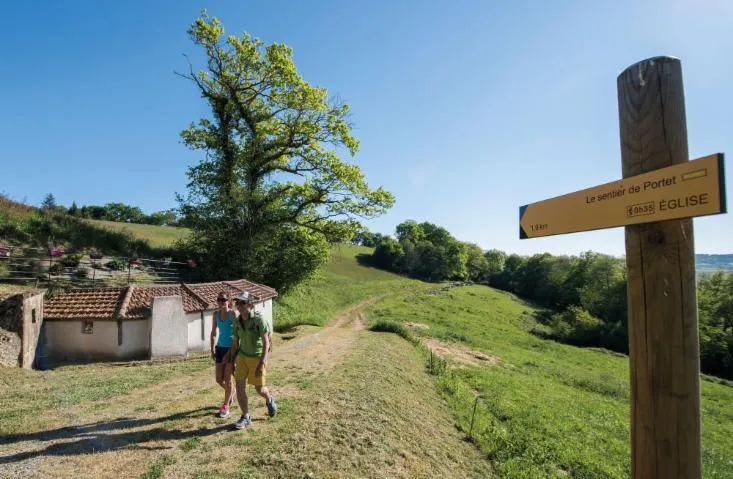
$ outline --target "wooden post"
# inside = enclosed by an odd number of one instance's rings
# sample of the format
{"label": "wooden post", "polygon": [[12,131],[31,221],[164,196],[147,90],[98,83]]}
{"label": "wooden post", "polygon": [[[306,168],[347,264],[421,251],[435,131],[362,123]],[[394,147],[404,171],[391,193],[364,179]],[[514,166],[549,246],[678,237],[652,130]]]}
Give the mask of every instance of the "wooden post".
{"label": "wooden post", "polygon": [[[628,280],[627,288],[630,356],[632,477],[638,479],[701,478],[700,433],[700,403],[698,321],[693,230],[692,218],[629,226],[625,227]],[[689,161],[681,64],[679,60],[671,57],[655,57],[633,64],[617,77],[617,85],[623,178]]]}

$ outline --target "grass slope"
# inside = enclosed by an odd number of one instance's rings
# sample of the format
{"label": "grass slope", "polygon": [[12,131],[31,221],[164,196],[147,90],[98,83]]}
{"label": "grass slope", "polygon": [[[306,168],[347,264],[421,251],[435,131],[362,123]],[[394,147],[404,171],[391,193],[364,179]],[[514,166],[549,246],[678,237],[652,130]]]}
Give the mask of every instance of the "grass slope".
{"label": "grass slope", "polygon": [[140,224],[113,222],[109,221],[88,219],[87,222],[102,229],[114,232],[126,232],[138,239],[146,241],[154,248],[164,248],[173,246],[176,241],[185,237],[189,231],[187,228]]}
{"label": "grass slope", "polygon": [[396,293],[410,288],[421,287],[423,283],[405,278],[379,269],[360,266],[355,259],[358,254],[370,254],[373,249],[357,246],[343,245],[333,249],[330,261],[319,276],[290,292],[276,303],[274,313],[275,318],[274,325],[276,330],[283,331],[295,325],[324,325],[339,311],[366,299]]}
{"label": "grass slope", "polygon": [[[413,335],[434,337],[447,342],[461,342],[473,349],[501,358],[500,366],[459,367],[439,378],[439,386],[454,413],[458,426],[468,432],[476,392],[481,394],[473,435],[477,444],[492,460],[501,476],[516,478],[533,477],[620,478],[629,476],[629,375],[627,358],[606,352],[573,347],[537,338],[526,331],[532,324],[532,308],[508,294],[485,287],[473,286],[431,293],[414,292],[390,298],[376,305],[370,315],[372,322],[418,322],[430,327],[413,329]],[[702,442],[703,476],[707,478],[733,477],[733,387],[702,381]]]}

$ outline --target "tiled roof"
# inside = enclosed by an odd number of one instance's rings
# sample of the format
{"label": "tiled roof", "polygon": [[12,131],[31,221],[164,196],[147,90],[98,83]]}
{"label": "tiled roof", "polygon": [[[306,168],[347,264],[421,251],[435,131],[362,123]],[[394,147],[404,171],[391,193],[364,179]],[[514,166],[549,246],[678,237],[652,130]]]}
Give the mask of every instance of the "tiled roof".
{"label": "tiled roof", "polygon": [[72,290],[58,295],[46,302],[44,306],[44,320],[65,320],[88,319],[104,320],[129,319],[142,319],[150,316],[153,297],[158,296],[181,296],[184,310],[188,313],[215,308],[216,298],[221,290],[233,297],[243,291],[247,291],[259,301],[264,301],[277,297],[277,292],[272,288],[245,280],[236,281],[224,282],[171,285],[131,285],[120,288],[105,288]]}
{"label": "tiled roof", "polygon": [[229,285],[225,282],[217,282],[213,283],[208,283],[186,284],[185,286],[189,288],[192,292],[198,295],[212,307],[216,306],[216,300],[219,293],[223,291],[231,297],[240,294],[242,290],[237,289]]}
{"label": "tiled roof", "polygon": [[225,281],[224,283],[240,291],[246,291],[255,297],[257,301],[265,301],[279,296],[276,290],[267,286],[260,284],[251,282],[242,278],[241,280],[229,281]]}
{"label": "tiled roof", "polygon": [[150,316],[152,304],[152,299],[157,296],[181,296],[184,310],[188,312],[202,311],[208,309],[208,305],[189,293],[181,285],[167,285],[165,286],[134,286],[127,309],[124,313],[122,317],[126,319],[140,319]]}
{"label": "tiled roof", "polygon": [[113,319],[122,301],[126,288],[101,288],[95,289],[73,290],[54,297],[44,303],[44,319],[66,320],[83,319]]}

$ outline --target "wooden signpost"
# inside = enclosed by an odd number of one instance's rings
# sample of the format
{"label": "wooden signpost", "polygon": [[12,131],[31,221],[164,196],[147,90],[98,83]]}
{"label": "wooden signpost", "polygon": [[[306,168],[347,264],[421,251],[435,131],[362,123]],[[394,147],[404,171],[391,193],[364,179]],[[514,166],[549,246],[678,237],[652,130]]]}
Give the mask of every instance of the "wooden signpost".
{"label": "wooden signpost", "polygon": [[631,473],[635,479],[701,478],[699,353],[697,297],[692,217],[727,213],[723,154],[715,154],[689,162],[681,63],[673,57],[655,57],[634,64],[619,75],[617,81],[622,171],[622,180],[520,207],[520,238],[524,239],[620,226],[625,226],[631,401]]}

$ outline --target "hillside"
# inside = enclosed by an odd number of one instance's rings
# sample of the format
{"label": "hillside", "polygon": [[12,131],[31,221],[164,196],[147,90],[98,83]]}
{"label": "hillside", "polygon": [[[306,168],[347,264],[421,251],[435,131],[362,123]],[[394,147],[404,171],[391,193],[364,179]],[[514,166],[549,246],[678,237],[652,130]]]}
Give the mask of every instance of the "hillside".
{"label": "hillside", "polygon": [[[213,365],[207,356],[175,361],[61,367],[47,372],[0,369],[0,466],[9,477],[74,473],[79,477],[110,475],[130,477],[410,477],[534,477],[628,478],[629,438],[628,360],[624,356],[559,344],[532,335],[534,308],[507,294],[481,286],[453,287],[422,283],[358,265],[354,258],[367,249],[346,246],[336,251],[321,276],[283,298],[276,307],[275,322],[280,333],[275,335],[270,381],[281,408],[275,420],[265,418],[263,402],[253,399],[255,425],[250,431],[229,432],[238,410],[226,421],[214,417],[221,394],[213,382]],[[702,405],[704,478],[733,477],[733,387],[702,381]],[[373,324],[424,344],[419,348],[395,334],[368,331]],[[471,414],[477,392],[481,395],[472,432]],[[444,370],[440,356],[449,362]]]}
{"label": "hillside", "polygon": [[145,241],[153,248],[167,248],[173,246],[176,241],[183,238],[188,234],[189,230],[185,228],[178,227],[128,223],[123,223],[99,220],[87,219],[85,221],[101,229],[122,233],[128,233],[138,239]]}

